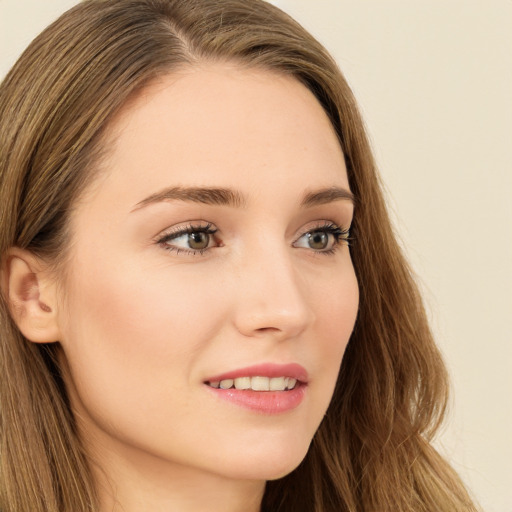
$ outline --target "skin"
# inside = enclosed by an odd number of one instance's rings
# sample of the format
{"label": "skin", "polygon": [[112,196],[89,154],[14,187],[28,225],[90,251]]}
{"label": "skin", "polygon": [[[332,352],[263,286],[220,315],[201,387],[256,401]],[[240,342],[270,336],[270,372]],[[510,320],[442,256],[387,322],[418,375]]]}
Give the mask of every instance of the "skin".
{"label": "skin", "polygon": [[[266,480],[278,478],[292,471],[302,460],[328,406],[357,313],[358,288],[347,243],[341,240],[331,252],[313,250],[305,234],[332,224],[349,229],[353,214],[353,202],[343,198],[310,207],[300,205],[305,193],[334,186],[349,190],[344,158],[331,124],[315,97],[298,81],[266,71],[242,68],[226,63],[200,65],[159,79],[133,100],[111,124],[106,143],[109,150],[101,177],[79,201],[71,217],[72,241],[68,276],[59,301],[58,321],[69,395],[99,485],[101,511],[178,510],[258,511]],[[203,382],[210,376],[266,362],[302,364],[310,375],[303,401],[296,409],[278,414],[262,414],[216,398]],[[211,187],[229,189],[243,197],[243,205],[209,205],[187,200],[167,200],[141,205],[142,200],[169,187]],[[162,236],[190,226],[217,229],[204,253],[190,253],[188,235],[161,243]],[[332,246],[334,236],[324,232]]]}

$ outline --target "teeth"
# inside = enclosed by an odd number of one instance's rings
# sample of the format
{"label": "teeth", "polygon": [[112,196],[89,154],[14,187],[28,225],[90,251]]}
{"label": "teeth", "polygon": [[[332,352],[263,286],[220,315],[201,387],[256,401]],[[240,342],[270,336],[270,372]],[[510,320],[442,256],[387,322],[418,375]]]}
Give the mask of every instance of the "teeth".
{"label": "teeth", "polygon": [[272,378],[261,376],[257,376],[253,377],[241,377],[234,379],[227,379],[220,381],[213,381],[208,383],[212,388],[229,389],[234,388],[240,390],[246,390],[250,389],[256,391],[280,391],[291,390],[296,386],[297,380],[289,377],[278,377]]}
{"label": "teeth", "polygon": [[220,388],[223,389],[230,389],[233,385],[234,381],[231,379],[228,379],[220,381]]}
{"label": "teeth", "polygon": [[255,390],[256,391],[269,391],[270,387],[269,388],[270,382],[270,378],[266,377],[262,377],[256,376],[258,377],[252,377],[251,382],[251,389]]}
{"label": "teeth", "polygon": [[288,381],[286,388],[287,389],[289,390],[294,388],[296,384],[297,380],[293,378],[289,378]]}
{"label": "teeth", "polygon": [[234,381],[234,385],[236,389],[243,390],[250,389],[251,387],[251,378],[249,377],[239,377],[241,378],[236,378]]}
{"label": "teeth", "polygon": [[278,377],[280,378],[271,378],[269,384],[269,389],[272,391],[276,391],[285,390],[286,388],[286,382],[287,378],[283,377]]}

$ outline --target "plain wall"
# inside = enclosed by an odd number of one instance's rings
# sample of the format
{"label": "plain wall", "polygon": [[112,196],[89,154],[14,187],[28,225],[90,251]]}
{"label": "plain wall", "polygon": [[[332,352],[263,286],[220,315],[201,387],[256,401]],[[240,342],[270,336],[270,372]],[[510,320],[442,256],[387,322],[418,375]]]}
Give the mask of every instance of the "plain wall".
{"label": "plain wall", "polygon": [[[398,232],[422,284],[435,333],[452,375],[453,391],[451,414],[438,443],[472,490],[486,512],[512,512],[512,198],[512,2],[508,0],[386,0],[274,0],[321,40],[336,58],[360,102],[388,193]],[[0,78],[4,75],[30,40],[62,11],[78,2],[67,0],[0,0]]]}

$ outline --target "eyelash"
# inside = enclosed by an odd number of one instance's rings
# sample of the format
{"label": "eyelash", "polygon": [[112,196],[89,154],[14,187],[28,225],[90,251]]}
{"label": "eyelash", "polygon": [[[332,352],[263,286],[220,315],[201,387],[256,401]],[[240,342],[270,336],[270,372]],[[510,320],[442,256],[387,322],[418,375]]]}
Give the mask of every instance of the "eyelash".
{"label": "eyelash", "polygon": [[[204,225],[195,225],[191,224],[175,231],[167,232],[155,241],[166,250],[172,252],[194,255],[202,255],[211,249],[210,247],[203,249],[186,249],[166,244],[170,241],[177,239],[182,236],[197,233],[203,233],[211,236],[215,235],[218,231],[211,223]],[[328,222],[324,224],[308,230],[301,234],[294,243],[306,235],[320,232],[324,232],[334,237],[334,242],[332,248],[325,250],[317,250],[311,249],[315,254],[330,255],[334,254],[339,248],[343,244],[349,245],[352,240],[349,229],[342,228],[334,223]]]}
{"label": "eyelash", "polygon": [[334,254],[338,250],[341,245],[345,244],[349,247],[352,240],[350,236],[350,230],[341,227],[334,223],[328,222],[323,225],[308,230],[301,235],[298,240],[308,233],[325,232],[333,236],[334,238],[334,244],[330,249],[326,250],[314,250],[315,254],[330,255]]}
{"label": "eyelash", "polygon": [[189,225],[182,228],[179,228],[175,231],[165,233],[162,237],[157,240],[157,243],[162,246],[166,250],[178,254],[182,253],[194,255],[201,255],[210,249],[209,248],[201,249],[186,249],[165,244],[172,240],[174,240],[182,236],[197,233],[203,233],[212,236],[216,234],[219,229],[213,228],[213,224],[209,223],[205,225]]}

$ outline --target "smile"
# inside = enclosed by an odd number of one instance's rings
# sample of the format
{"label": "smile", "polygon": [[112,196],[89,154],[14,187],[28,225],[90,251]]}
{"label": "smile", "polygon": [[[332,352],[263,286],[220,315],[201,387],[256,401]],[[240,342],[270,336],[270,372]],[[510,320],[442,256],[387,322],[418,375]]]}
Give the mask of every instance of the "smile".
{"label": "smile", "polygon": [[271,415],[289,412],[299,407],[307,393],[309,380],[308,373],[304,367],[295,363],[284,364],[264,363],[231,371],[210,377],[203,382],[207,391],[216,399],[262,414]]}
{"label": "smile", "polygon": [[294,389],[297,383],[297,379],[290,377],[280,376],[282,377],[248,376],[231,379],[227,379],[216,381],[207,382],[208,385],[213,388],[226,390],[229,389],[245,390],[262,391],[285,391]]}

